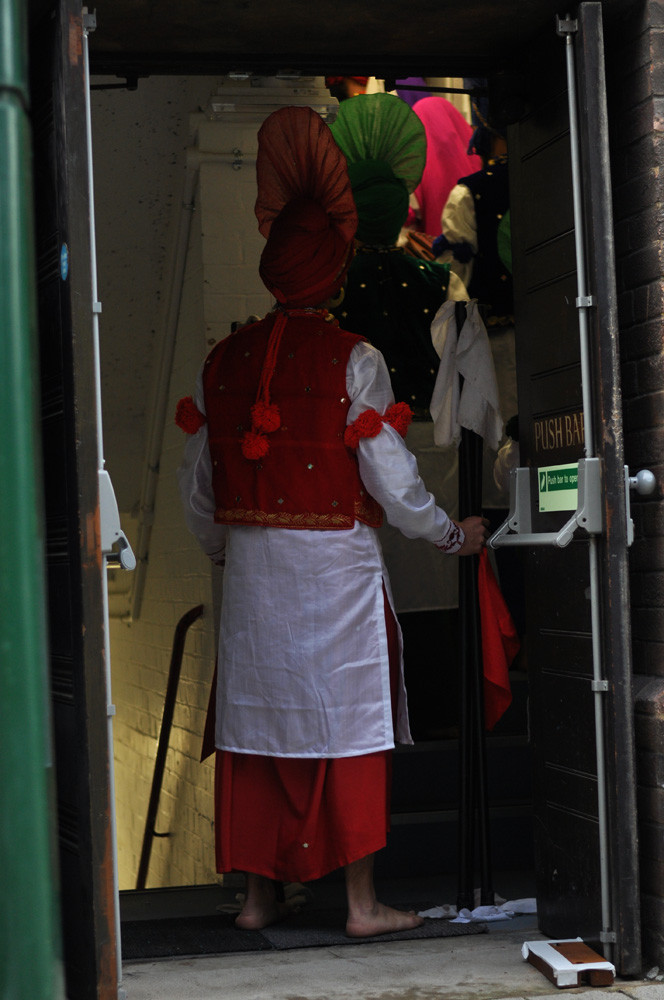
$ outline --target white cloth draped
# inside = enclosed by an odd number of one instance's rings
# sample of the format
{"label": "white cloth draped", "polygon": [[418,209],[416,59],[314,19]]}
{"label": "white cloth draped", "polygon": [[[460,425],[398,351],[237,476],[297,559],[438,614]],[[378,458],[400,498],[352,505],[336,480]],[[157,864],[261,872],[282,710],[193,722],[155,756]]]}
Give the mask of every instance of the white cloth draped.
{"label": "white cloth draped", "polygon": [[[503,433],[503,426],[493,357],[489,338],[477,308],[477,301],[473,299],[466,305],[466,320],[459,335],[454,315],[455,305],[448,301],[441,306],[434,319],[431,330],[433,345],[441,359],[430,407],[434,423],[434,441],[441,446],[460,443],[462,426],[480,435],[491,449],[497,450]],[[459,384],[460,374],[464,380],[462,390]]]}

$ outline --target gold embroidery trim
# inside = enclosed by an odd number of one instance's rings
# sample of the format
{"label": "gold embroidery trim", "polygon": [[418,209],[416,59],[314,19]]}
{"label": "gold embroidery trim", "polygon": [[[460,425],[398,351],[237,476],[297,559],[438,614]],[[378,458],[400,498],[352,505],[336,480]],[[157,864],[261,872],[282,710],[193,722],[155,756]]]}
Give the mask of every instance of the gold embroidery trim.
{"label": "gold embroidery trim", "polygon": [[[329,529],[348,529],[353,527],[355,518],[348,515],[337,513],[326,514],[277,512],[269,513],[262,511],[237,509],[225,510],[220,508],[216,510],[215,519],[216,523],[294,528]],[[354,512],[357,519],[377,528],[382,523],[382,511],[377,504],[371,506],[361,501],[355,501]]]}
{"label": "gold embroidery trim", "polygon": [[325,514],[303,513],[293,514],[286,512],[267,513],[263,511],[235,509],[231,510],[216,509],[215,519],[216,523],[233,524],[249,524],[257,526],[266,526],[296,528],[330,528],[345,529],[353,527],[354,519],[348,515],[338,514]]}
{"label": "gold embroidery trim", "polygon": [[383,516],[382,509],[378,503],[372,500],[368,503],[361,500],[355,500],[354,505],[354,512],[357,519],[373,527],[378,527],[382,524]]}

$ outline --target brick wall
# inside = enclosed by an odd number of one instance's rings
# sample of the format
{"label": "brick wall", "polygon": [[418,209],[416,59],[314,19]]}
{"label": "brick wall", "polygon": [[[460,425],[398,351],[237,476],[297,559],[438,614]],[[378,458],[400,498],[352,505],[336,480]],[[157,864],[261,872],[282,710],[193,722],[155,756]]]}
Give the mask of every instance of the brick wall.
{"label": "brick wall", "polygon": [[[255,159],[257,148],[257,124],[200,121],[197,134],[199,152],[211,159],[200,164],[200,205],[202,224],[202,248],[204,275],[204,305],[206,334],[210,342],[228,336],[233,321],[243,322],[251,313],[262,316],[271,308],[271,299],[258,275],[259,258],[265,242],[258,232],[254,208],[256,197]],[[242,150],[242,165],[237,169],[229,162],[215,162],[214,156],[229,156],[234,148]]]}
{"label": "brick wall", "polygon": [[[184,613],[200,603],[205,607],[204,615],[188,632],[156,827],[159,832],[169,832],[169,838],[154,838],[147,887],[210,882],[215,880],[212,828],[213,806],[213,770],[209,762],[201,766],[198,760],[215,650],[211,566],[185,528],[174,474],[182,456],[182,434],[169,419],[165,432],[146,583],[140,618],[129,626],[115,620],[111,625],[111,649],[114,699],[117,710],[114,728],[119,869],[121,889],[135,887],[175,627]],[[198,367],[205,352],[204,323],[204,290],[200,215],[194,215],[185,278],[168,413],[170,418],[178,398],[192,391]]]}
{"label": "brick wall", "polygon": [[[663,299],[664,163],[664,4],[650,0],[636,4],[607,37],[607,70],[614,206],[626,459],[632,472],[650,467],[661,484],[664,471],[664,337]],[[662,877],[664,830],[664,801],[662,795],[664,764],[664,508],[660,484],[654,495],[645,499],[631,498],[636,538],[630,554],[632,622],[635,681],[636,736],[638,756],[638,804],[641,869],[643,937],[646,956],[664,966],[664,883]]]}
{"label": "brick wall", "polygon": [[[193,157],[199,164],[197,204],[191,234],[167,414],[145,588],[140,617],[129,625],[115,619],[111,628],[113,695],[117,713],[114,727],[119,868],[121,889],[135,887],[174,631],[180,616],[201,602],[206,612],[188,633],[156,828],[170,837],[154,839],[147,887],[215,882],[213,827],[213,768],[211,760],[202,765],[198,761],[209,688],[214,664],[220,587],[213,568],[185,527],[175,476],[182,454],[183,434],[171,423],[176,401],[193,390],[197,371],[209,347],[230,332],[232,321],[243,321],[251,314],[265,315],[272,302],[258,276],[258,263],[264,240],[258,235],[254,207],[256,197],[255,160],[259,123],[256,116],[213,122],[198,113],[191,118],[196,143]],[[236,149],[242,150],[242,166],[233,165]]]}

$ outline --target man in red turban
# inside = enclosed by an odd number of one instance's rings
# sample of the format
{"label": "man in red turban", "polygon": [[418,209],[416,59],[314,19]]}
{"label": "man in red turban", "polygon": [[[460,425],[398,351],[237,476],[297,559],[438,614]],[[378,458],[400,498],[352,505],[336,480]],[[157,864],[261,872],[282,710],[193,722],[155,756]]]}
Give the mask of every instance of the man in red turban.
{"label": "man in red turban", "polygon": [[212,560],[225,563],[214,724],[217,870],[247,872],[247,897],[236,923],[243,928],[262,928],[283,915],[274,881],[309,881],[344,866],[348,901],[347,934],[366,936],[417,927],[421,919],[377,902],[373,884],[373,854],[385,845],[389,821],[391,751],[396,740],[410,743],[399,633],[376,530],[384,516],[408,536],[427,538],[444,553],[475,554],[485,545],[486,524],[479,516],[453,523],[428,493],[402,440],[411,415],[406,404],[395,404],[383,357],[361,337],[341,330],[326,306],[340,296],[350,259],[356,216],[343,155],[320,117],[308,108],[284,108],[270,116],[259,132],[257,218],[267,240],[259,272],[278,302],[273,312],[216,344],[202,366],[194,398],[179,407],[180,425],[190,433],[179,477],[187,522]]}

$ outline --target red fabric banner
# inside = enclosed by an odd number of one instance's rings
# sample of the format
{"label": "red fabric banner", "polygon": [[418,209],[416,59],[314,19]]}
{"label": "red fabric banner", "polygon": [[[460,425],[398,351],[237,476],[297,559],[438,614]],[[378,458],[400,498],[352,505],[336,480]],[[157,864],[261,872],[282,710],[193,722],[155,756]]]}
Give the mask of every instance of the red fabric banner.
{"label": "red fabric banner", "polygon": [[485,710],[485,729],[492,730],[511,703],[512,697],[509,679],[509,669],[520,647],[520,641],[517,631],[494,574],[486,549],[481,554],[479,563],[478,582],[482,640]]}

